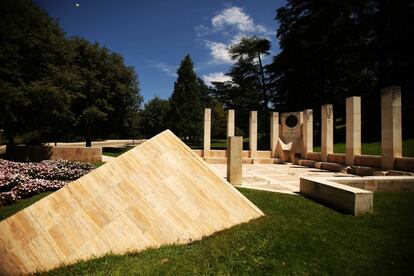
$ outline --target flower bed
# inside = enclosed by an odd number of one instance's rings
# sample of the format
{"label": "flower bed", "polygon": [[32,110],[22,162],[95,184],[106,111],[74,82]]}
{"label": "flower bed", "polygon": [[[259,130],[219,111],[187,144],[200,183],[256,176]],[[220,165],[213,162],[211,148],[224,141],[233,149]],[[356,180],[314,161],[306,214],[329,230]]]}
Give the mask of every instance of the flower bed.
{"label": "flower bed", "polygon": [[96,167],[88,163],[74,162],[63,160],[47,160],[40,162],[25,163],[15,162],[0,159],[0,205],[7,205],[12,204],[21,199],[30,197],[36,194],[48,191],[53,191],[62,188],[69,181],[74,180],[88,173]]}

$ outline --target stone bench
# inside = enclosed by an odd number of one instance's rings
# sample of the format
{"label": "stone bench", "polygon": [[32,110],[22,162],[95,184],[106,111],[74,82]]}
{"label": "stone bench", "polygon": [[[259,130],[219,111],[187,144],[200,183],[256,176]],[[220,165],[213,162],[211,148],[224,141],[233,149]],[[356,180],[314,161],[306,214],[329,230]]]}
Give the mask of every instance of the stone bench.
{"label": "stone bench", "polygon": [[347,213],[357,216],[367,213],[372,213],[373,209],[373,193],[369,191],[356,188],[341,184],[319,177],[300,177],[300,191],[304,196],[315,200]]}

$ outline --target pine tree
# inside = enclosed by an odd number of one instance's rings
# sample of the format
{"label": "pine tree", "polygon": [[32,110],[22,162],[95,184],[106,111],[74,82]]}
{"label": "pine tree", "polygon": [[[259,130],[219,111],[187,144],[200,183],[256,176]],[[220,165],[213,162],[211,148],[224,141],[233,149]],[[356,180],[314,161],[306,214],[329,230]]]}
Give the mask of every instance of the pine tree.
{"label": "pine tree", "polygon": [[174,90],[170,98],[171,111],[170,116],[170,124],[174,133],[180,137],[184,138],[186,140],[195,141],[199,141],[201,137],[203,112],[203,96],[195,73],[193,69],[193,64],[190,55],[186,55],[182,61],[177,71],[178,77],[174,85]]}

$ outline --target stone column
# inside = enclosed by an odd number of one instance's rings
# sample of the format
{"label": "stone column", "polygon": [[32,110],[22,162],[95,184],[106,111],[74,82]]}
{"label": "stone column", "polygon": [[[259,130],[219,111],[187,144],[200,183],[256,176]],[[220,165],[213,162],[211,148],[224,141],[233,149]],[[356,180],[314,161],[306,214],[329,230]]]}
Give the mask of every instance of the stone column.
{"label": "stone column", "polygon": [[235,134],[235,113],[233,109],[229,109],[227,112],[227,137],[234,136]]}
{"label": "stone column", "polygon": [[402,134],[401,111],[401,88],[397,86],[392,86],[381,89],[381,123],[382,135],[381,139],[382,161],[382,165],[383,169],[393,169],[394,165],[394,161],[396,157],[402,157]]}
{"label": "stone column", "polygon": [[257,150],[257,111],[252,111],[250,112],[249,125],[249,144],[250,154],[250,158],[254,158]]}
{"label": "stone column", "polygon": [[361,155],[361,98],[354,96],[355,97],[350,97],[346,99],[346,162],[349,166],[354,164],[354,159],[355,155]]}
{"label": "stone column", "polygon": [[277,153],[277,145],[279,137],[279,113],[277,112],[273,112],[271,113],[270,122],[270,139],[271,155],[274,159],[276,157]]}
{"label": "stone column", "polygon": [[322,125],[321,130],[321,157],[322,161],[327,161],[327,158],[328,154],[333,153],[333,144],[334,124],[333,105],[331,104],[326,104],[321,106],[321,121]]}
{"label": "stone column", "polygon": [[309,152],[313,152],[313,110],[311,109],[307,109],[303,111],[303,115],[302,136],[302,158],[307,158],[307,153]]}
{"label": "stone column", "polygon": [[204,141],[204,148],[203,146],[204,152],[204,157],[208,157],[209,155],[210,148],[211,130],[211,109],[209,108],[205,108],[204,113],[204,138],[203,143]]}
{"label": "stone column", "polygon": [[227,138],[228,151],[227,162],[227,181],[234,185],[242,185],[242,157],[243,141],[243,137],[239,136],[231,136]]}

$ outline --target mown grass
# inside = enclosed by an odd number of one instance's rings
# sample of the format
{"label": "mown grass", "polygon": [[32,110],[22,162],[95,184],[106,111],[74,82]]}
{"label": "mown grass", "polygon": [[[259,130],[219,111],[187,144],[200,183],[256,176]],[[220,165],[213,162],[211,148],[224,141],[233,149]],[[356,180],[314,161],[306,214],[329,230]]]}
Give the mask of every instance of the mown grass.
{"label": "mown grass", "polygon": [[100,161],[97,161],[93,162],[89,162],[92,164],[96,167],[99,167],[105,164],[105,162]]}
{"label": "mown grass", "polygon": [[[363,142],[361,152],[362,150],[362,154],[371,155],[381,155],[381,142],[373,142],[371,143],[364,143]],[[408,139],[403,141],[403,156],[408,157],[414,157],[414,139]],[[346,144],[344,143],[338,143],[334,144],[334,152],[337,153],[345,153],[346,151]],[[320,152],[322,148],[318,147],[314,147],[314,151],[316,152]]]}
{"label": "mown grass", "polygon": [[264,212],[266,216],[245,224],[240,225],[187,245],[167,246],[157,249],[151,249],[138,253],[131,253],[124,255],[110,255],[60,268],[46,273],[52,275],[78,275],[82,274],[95,275],[127,275],[136,274],[153,275],[166,274],[170,275],[261,274],[276,274],[283,275],[294,274],[305,275],[309,274],[322,275],[334,274],[339,275],[413,275],[414,245],[414,193],[375,193],[374,204],[374,214],[357,217],[342,214],[302,197],[265,192],[241,189],[244,194]]}
{"label": "mown grass", "polygon": [[25,208],[29,206],[48,195],[52,193],[53,192],[46,192],[39,194],[27,199],[21,200],[16,203],[12,205],[4,206],[0,207],[0,221],[3,220],[8,217]]}
{"label": "mown grass", "polygon": [[[374,142],[370,143],[362,143],[362,154],[371,155],[381,155],[381,142]],[[414,157],[414,139],[408,139],[403,141],[403,156],[408,157]],[[227,149],[227,144],[226,139],[211,139],[211,149]],[[334,146],[334,153],[346,153],[346,143],[335,143]],[[248,149],[249,138],[247,137],[243,139],[243,148]],[[195,149],[202,149],[202,145],[189,145]],[[322,147],[317,146],[312,149],[316,152],[320,152]]]}
{"label": "mown grass", "polygon": [[102,154],[107,156],[116,157],[120,155],[133,148],[132,146],[128,146],[124,147],[118,147],[120,148],[114,147],[104,147],[103,150]]}

